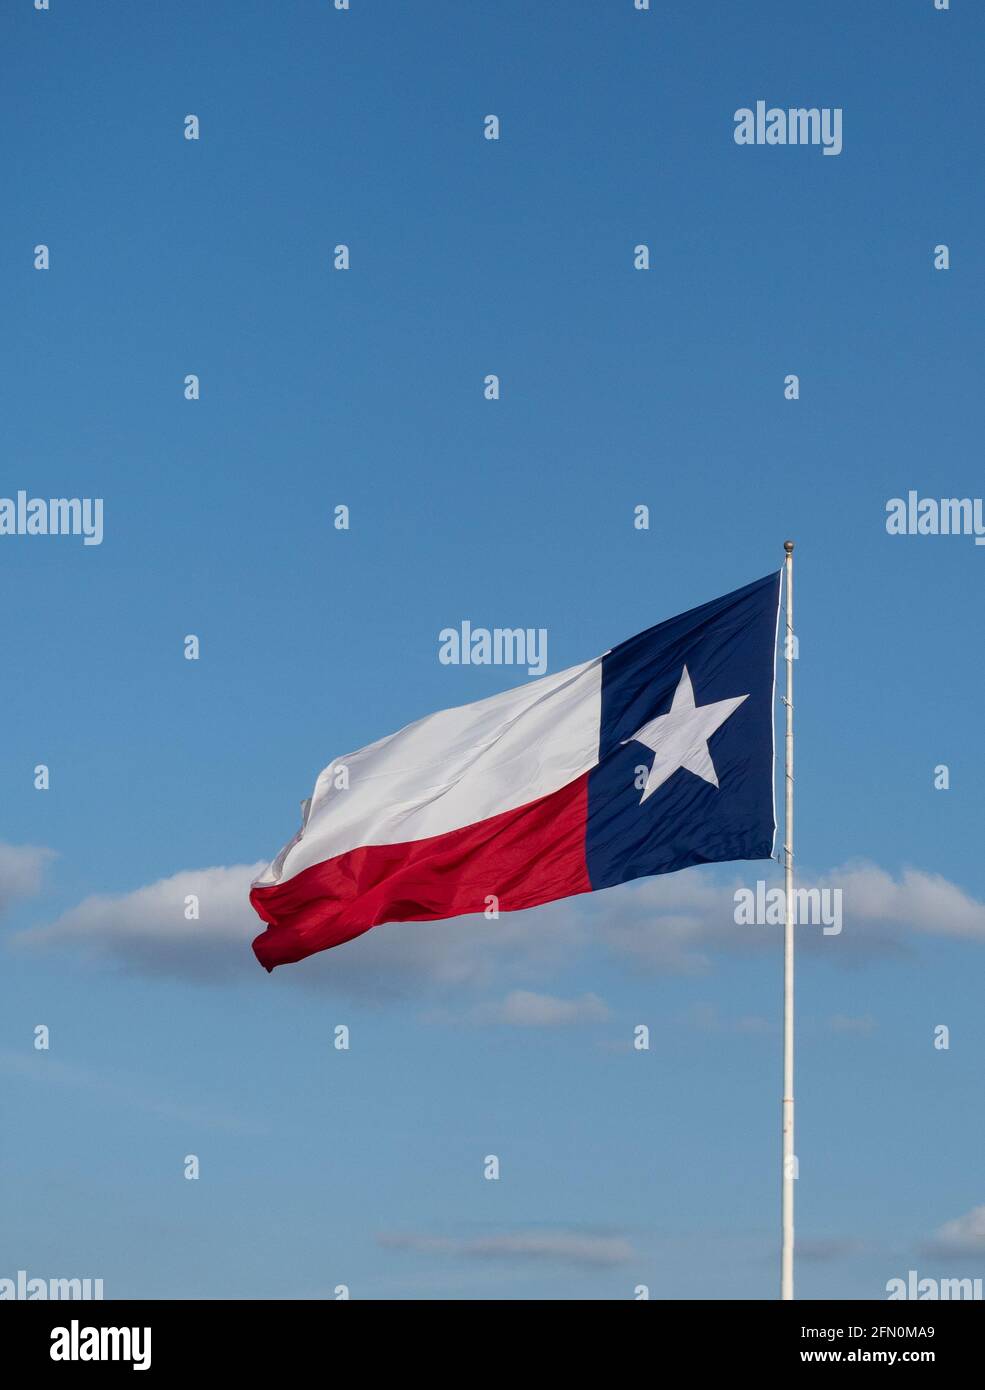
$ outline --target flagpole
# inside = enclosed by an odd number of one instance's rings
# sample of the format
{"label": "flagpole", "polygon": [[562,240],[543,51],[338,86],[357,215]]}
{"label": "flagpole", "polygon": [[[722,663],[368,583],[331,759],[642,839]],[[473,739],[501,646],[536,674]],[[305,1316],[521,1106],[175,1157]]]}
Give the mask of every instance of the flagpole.
{"label": "flagpole", "polygon": [[784,838],[785,904],[784,955],[782,1132],[782,1189],[781,1300],[792,1300],[794,1296],[794,1189],[796,1162],[794,1147],[794,936],[793,847],[794,812],[793,791],[793,541],[784,542],[786,691],[785,698],[785,815]]}

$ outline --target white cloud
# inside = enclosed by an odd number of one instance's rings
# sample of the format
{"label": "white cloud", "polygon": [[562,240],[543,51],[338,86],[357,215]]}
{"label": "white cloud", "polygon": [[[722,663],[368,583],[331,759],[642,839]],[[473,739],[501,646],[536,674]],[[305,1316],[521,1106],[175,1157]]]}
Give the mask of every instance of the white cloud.
{"label": "white cloud", "polygon": [[[428,923],[388,924],[336,949],[274,972],[276,982],[375,999],[408,998],[493,989],[504,984],[515,987],[499,1005],[489,1005],[485,1020],[515,1026],[551,1026],[601,1015],[602,1000],[567,1000],[531,991],[598,951],[635,970],[665,973],[706,973],[722,954],[777,950],[780,928],[735,925],[733,891],[762,877],[778,882],[777,866],[766,863],[744,866],[743,875],[724,882],[721,867],[706,867],[644,880],[490,921],[478,916]],[[139,973],[202,980],[261,977],[249,944],[263,927],[248,904],[249,883],[263,865],[236,865],[181,872],[128,893],[91,896],[50,924],[17,934],[20,943],[82,948]],[[855,863],[806,881],[844,890],[844,929],[840,936],[824,937],[818,928],[799,928],[798,942],[834,961],[904,950],[916,935],[985,941],[985,906],[944,877],[908,868],[897,878],[873,864]],[[8,851],[8,891],[30,891],[49,850]],[[185,920],[185,898],[194,893],[200,900],[200,919]]]}
{"label": "white cloud", "polygon": [[570,903],[555,903],[531,913],[504,914],[497,922],[474,916],[431,922],[383,925],[342,946],[274,972],[273,979],[294,975],[297,983],[377,999],[400,997],[420,999],[426,994],[460,997],[463,991],[489,990],[505,983],[527,984],[555,977],[585,950],[589,927]]}
{"label": "white cloud", "polygon": [[797,1257],[814,1262],[822,1262],[839,1260],[862,1253],[866,1248],[864,1243],[856,1237],[834,1237],[814,1239],[802,1238],[798,1232],[796,1245]]}
{"label": "white cloud", "polygon": [[35,846],[17,846],[0,842],[0,912],[5,911],[11,902],[19,898],[33,895],[39,892],[45,867],[49,861],[55,857],[53,850]]}
{"label": "white cloud", "polygon": [[514,990],[495,1008],[494,1020],[514,1027],[553,1027],[585,1022],[598,1022],[607,1018],[609,1011],[604,1002],[595,994],[587,993],[579,998],[565,999],[546,994],[540,994],[524,990]]}
{"label": "white cloud", "polygon": [[[244,947],[247,960],[253,961],[250,945],[252,924],[258,922],[247,901],[250,882],[265,865],[257,864],[184,871],[126,894],[90,896],[51,923],[18,934],[15,940],[26,945],[54,945],[78,947],[89,953],[108,956],[126,968],[143,973],[171,975],[196,979],[218,979],[238,972]],[[198,896],[200,919],[186,920],[186,897]]]}
{"label": "white cloud", "polygon": [[[775,865],[750,864],[739,878],[723,884],[719,868],[713,880],[704,869],[641,880],[616,891],[611,900],[605,892],[590,899],[598,924],[593,930],[613,952],[652,970],[698,974],[708,970],[717,955],[777,948],[781,927],[737,926],[734,920],[734,889],[752,886],[760,878],[777,887],[782,881]],[[985,905],[939,874],[907,868],[897,877],[873,863],[855,861],[820,875],[803,874],[798,886],[836,888],[842,890],[843,928],[840,935],[825,936],[819,928],[797,928],[797,943],[834,961],[876,954],[899,954],[911,946],[913,937],[927,935],[985,942]]]}
{"label": "white cloud", "polygon": [[965,1214],[943,1224],[925,1245],[926,1253],[948,1257],[985,1254],[985,1204],[972,1209]]}
{"label": "white cloud", "polygon": [[585,902],[594,937],[603,941],[610,952],[636,966],[663,973],[698,974],[710,970],[715,952],[723,948],[743,944],[734,921],[733,889],[713,879],[705,869],[639,880],[592,896]]}
{"label": "white cloud", "polygon": [[624,1265],[637,1257],[630,1241],[624,1237],[571,1230],[536,1230],[464,1239],[417,1234],[389,1234],[378,1237],[379,1243],[387,1248],[408,1250],[426,1254],[443,1254],[465,1257],[519,1261],[532,1259],[594,1267]]}
{"label": "white cloud", "polygon": [[609,1009],[603,1000],[593,993],[587,993],[579,997],[567,999],[552,995],[517,989],[509,993],[501,1000],[479,1004],[466,1016],[469,1021],[481,1024],[495,1024],[520,1028],[550,1028],[603,1021],[609,1017]]}
{"label": "white cloud", "polygon": [[916,932],[985,940],[985,905],[973,898],[941,875],[907,868],[897,881],[884,870],[872,864],[860,863],[846,866],[825,876],[823,883],[843,888],[847,933],[853,920],[871,926],[883,924],[910,929]]}

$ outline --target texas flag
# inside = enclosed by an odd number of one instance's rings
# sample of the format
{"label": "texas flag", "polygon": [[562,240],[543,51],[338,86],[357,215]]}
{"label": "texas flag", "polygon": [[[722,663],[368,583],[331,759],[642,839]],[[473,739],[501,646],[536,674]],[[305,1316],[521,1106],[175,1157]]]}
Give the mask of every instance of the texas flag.
{"label": "texas flag", "polygon": [[269,970],[354,938],[378,924],[439,919],[494,909],[512,911],[701,863],[771,857],[775,833],[773,702],[780,577],[779,572],[631,637],[596,659],[477,702],[432,714],[368,746],[333,760],[319,775],[299,832],[252,885],[250,901],[268,928],[252,943],[259,961]]}

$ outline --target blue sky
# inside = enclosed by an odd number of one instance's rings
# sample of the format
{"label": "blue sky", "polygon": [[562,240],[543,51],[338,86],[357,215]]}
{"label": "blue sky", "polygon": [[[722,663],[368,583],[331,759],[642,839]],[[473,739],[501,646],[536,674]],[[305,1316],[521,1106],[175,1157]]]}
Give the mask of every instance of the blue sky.
{"label": "blue sky", "polygon": [[[277,852],[323,764],[430,711],[506,689],[523,673],[437,662],[439,629],[459,623],[547,628],[552,672],[780,566],[784,537],[797,539],[798,863],[846,888],[842,936],[803,941],[798,976],[798,1292],[805,1297],[880,1298],[894,1275],[983,1273],[980,977],[985,949],[980,642],[983,550],[966,537],[888,537],[888,498],[980,494],[983,210],[977,92],[985,13],[965,0],[878,0],[743,4],[571,0],[563,6],[373,0],[155,5],[16,2],[0,18],[7,195],[0,218],[2,495],[103,497],[105,540],[0,536],[4,628],[0,904],[3,910],[4,1275],[102,1276],[108,1297],[333,1297],[554,1298],[774,1297],[777,1287],[780,945],[776,931],[734,927],[730,893],[776,866],[732,864],[627,886],[491,924],[394,925],[268,978],[252,958],[247,869]],[[756,103],[843,108],[844,149],[737,147],[732,113]],[[173,911],[192,881],[203,889],[197,933]],[[332,270],[336,244],[351,247],[351,270]],[[486,374],[501,376],[501,400],[483,399]],[[187,633],[201,638],[201,660],[182,659]],[[633,270],[636,244],[650,246],[650,271]],[[500,141],[482,138],[488,113],[501,117]],[[481,1176],[489,1152],[503,1165],[498,1183]],[[336,505],[351,507],[350,532],[333,528]],[[651,1028],[650,1051],[631,1048],[639,1023]],[[937,244],[951,247],[951,270],[934,271]],[[783,399],[786,374],[800,375],[800,400]],[[186,374],[200,376],[201,400],[184,400]]]}

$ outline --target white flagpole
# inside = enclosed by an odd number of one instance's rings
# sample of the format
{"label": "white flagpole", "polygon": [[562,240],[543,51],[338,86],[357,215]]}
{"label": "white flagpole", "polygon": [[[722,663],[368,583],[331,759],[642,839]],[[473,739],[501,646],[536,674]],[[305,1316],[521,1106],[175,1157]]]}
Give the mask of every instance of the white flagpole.
{"label": "white flagpole", "polygon": [[794,1187],[796,1161],[794,1147],[794,936],[793,847],[794,812],[793,793],[793,556],[794,542],[784,542],[785,602],[786,719],[785,724],[785,818],[784,841],[785,893],[783,1035],[782,1158],[782,1199],[781,1300],[792,1300],[794,1296]]}

